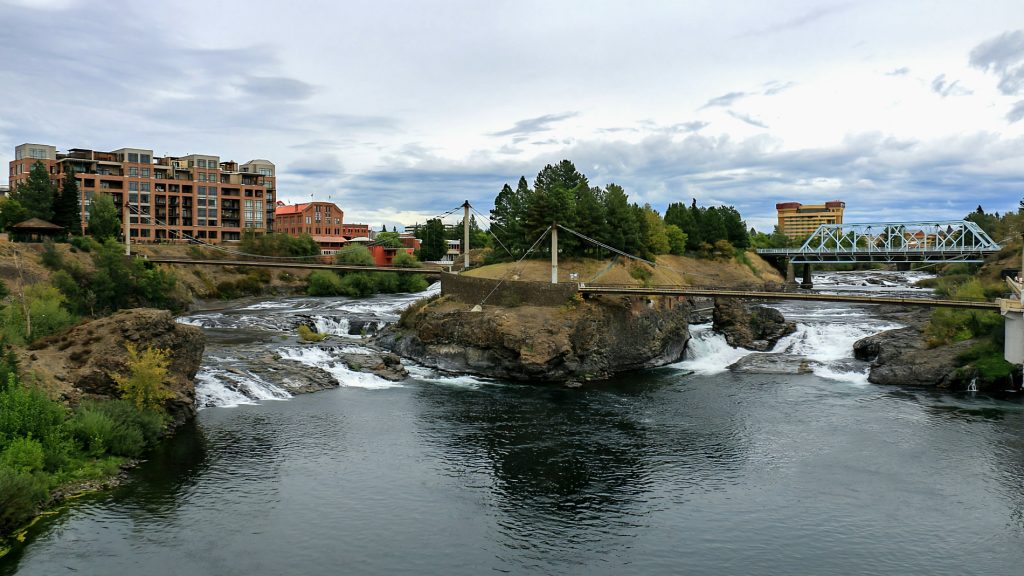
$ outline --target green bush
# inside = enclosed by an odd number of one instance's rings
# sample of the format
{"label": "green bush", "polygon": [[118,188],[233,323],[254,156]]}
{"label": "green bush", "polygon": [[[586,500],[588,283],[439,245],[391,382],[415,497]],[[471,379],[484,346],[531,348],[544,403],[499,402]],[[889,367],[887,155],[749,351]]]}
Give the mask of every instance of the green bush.
{"label": "green bush", "polygon": [[74,417],[68,422],[67,427],[70,434],[90,457],[98,457],[104,455],[108,449],[110,438],[114,436],[116,424],[112,418],[102,412],[86,408],[78,410]]}
{"label": "green bush", "polygon": [[44,470],[45,456],[42,444],[36,439],[29,437],[15,438],[0,454],[0,465],[21,473],[32,473]]}
{"label": "green bush", "polygon": [[322,270],[318,270],[311,273],[308,278],[309,286],[308,284],[307,293],[312,296],[333,296],[343,294],[341,279],[336,273]]}
{"label": "green bush", "polygon": [[281,233],[272,233],[260,235],[248,231],[242,236],[241,247],[243,252],[267,256],[288,257],[303,257],[320,255],[320,247],[309,234],[302,234],[297,237]]}
{"label": "green bush", "polygon": [[48,483],[46,477],[42,475],[35,475],[17,471],[0,464],[0,534],[6,533],[23,524],[33,517],[37,507],[44,502],[48,494]]}
{"label": "green bush", "polygon": [[99,243],[91,237],[75,236],[69,238],[69,243],[74,247],[83,252],[87,253],[91,252],[99,247]]}
{"label": "green bush", "polygon": [[16,439],[24,437],[29,437],[42,440],[60,433],[60,428],[66,417],[66,410],[61,404],[51,401],[41,391],[24,387],[11,374],[5,387],[0,392],[0,451],[5,450],[8,445]]}
{"label": "green bush", "polygon": [[408,274],[400,275],[399,288],[398,292],[407,292],[411,293],[416,292],[421,292],[427,289],[429,285],[425,277],[421,275]]}
{"label": "green bush", "polygon": [[419,268],[423,265],[418,261],[414,255],[404,250],[398,251],[392,260],[392,266],[400,268]]}
{"label": "green bush", "polygon": [[88,409],[97,411],[107,415],[118,425],[132,428],[138,430],[146,447],[155,445],[162,435],[166,424],[166,418],[164,414],[151,410],[140,410],[132,401],[124,399],[111,400],[94,402],[86,402],[82,405]]}
{"label": "green bush", "polygon": [[353,297],[364,297],[373,294],[377,292],[377,284],[371,273],[360,272],[347,274],[341,278],[342,295]]}
{"label": "green bush", "polygon": [[358,244],[353,244],[341,249],[335,256],[335,262],[339,264],[367,266],[375,266],[375,261],[371,253],[365,246]]}
{"label": "green bush", "polygon": [[640,264],[635,264],[630,267],[630,276],[635,279],[643,282],[645,286],[647,286],[654,273],[646,267]]}
{"label": "green bush", "polygon": [[55,244],[51,239],[44,242],[42,253],[40,256],[42,264],[46,267],[52,270],[58,270],[62,268],[64,264],[63,256],[59,250],[58,251]]}

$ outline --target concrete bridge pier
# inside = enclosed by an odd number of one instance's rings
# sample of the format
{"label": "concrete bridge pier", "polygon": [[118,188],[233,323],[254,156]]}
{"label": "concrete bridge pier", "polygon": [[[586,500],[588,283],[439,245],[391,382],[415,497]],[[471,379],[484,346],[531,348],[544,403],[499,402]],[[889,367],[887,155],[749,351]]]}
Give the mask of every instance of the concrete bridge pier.
{"label": "concrete bridge pier", "polygon": [[803,266],[802,280],[799,286],[804,289],[813,289],[812,274],[812,267],[810,263],[805,263]]}
{"label": "concrete bridge pier", "polygon": [[794,265],[791,260],[786,260],[786,284],[790,286],[796,286],[795,269]]}

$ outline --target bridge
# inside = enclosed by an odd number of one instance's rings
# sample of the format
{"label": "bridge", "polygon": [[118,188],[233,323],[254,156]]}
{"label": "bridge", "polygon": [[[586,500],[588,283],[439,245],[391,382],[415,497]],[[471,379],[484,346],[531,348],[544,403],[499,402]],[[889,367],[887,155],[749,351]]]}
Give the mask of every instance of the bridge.
{"label": "bridge", "polygon": [[436,268],[411,268],[367,266],[315,263],[299,261],[230,260],[181,259],[169,258],[151,257],[146,259],[153,263],[177,265],[200,265],[281,268],[321,269],[326,270],[352,272],[392,272],[402,274],[416,274],[432,276],[438,276],[442,271]]}
{"label": "bridge", "polygon": [[756,251],[760,256],[787,260],[787,282],[795,282],[794,265],[804,264],[801,287],[812,288],[811,264],[895,263],[898,269],[908,270],[912,263],[983,262],[986,256],[998,252],[1002,247],[995,242],[973,221],[961,220],[957,221],[935,221],[828,224],[820,225],[798,248],[763,248]]}
{"label": "bridge", "polygon": [[998,252],[1001,248],[974,222],[962,220],[958,221],[927,221],[911,222],[828,224],[821,225],[797,248],[757,249],[758,255],[787,257],[794,264],[842,264],[866,262],[895,263],[939,262],[982,262],[987,255]]}

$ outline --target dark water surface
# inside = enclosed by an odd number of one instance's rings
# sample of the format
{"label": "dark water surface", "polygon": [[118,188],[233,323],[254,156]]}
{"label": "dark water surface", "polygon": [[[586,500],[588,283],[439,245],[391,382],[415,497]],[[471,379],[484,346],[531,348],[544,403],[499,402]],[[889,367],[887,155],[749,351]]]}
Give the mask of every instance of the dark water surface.
{"label": "dark water surface", "polygon": [[831,381],[815,376],[733,374],[702,376],[666,369],[632,376],[599,388],[569,390],[512,385],[463,385],[414,381],[389,389],[342,388],[279,402],[202,410],[196,422],[111,493],[80,500],[35,527],[28,544],[0,561],[0,574],[207,575],[301,574],[827,574],[1020,575],[1024,572],[1024,410],[1019,402],[937,395]]}

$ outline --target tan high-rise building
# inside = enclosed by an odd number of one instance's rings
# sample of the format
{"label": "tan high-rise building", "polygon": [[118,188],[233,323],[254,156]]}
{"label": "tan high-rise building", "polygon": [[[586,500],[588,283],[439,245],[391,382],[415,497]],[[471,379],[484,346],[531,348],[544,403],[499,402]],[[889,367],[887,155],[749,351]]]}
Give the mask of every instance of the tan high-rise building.
{"label": "tan high-rise building", "polygon": [[66,172],[73,170],[81,192],[83,223],[87,225],[89,207],[95,194],[106,193],[111,195],[123,221],[124,211],[129,206],[130,234],[133,241],[176,241],[194,239],[214,242],[239,240],[244,230],[260,234],[272,231],[276,193],[275,164],[259,159],[240,165],[232,161],[221,162],[219,156],[196,154],[180,157],[154,157],[151,149],[123,148],[110,152],[74,148],[59,154],[54,146],[26,143],[15,148],[15,160],[10,163],[10,181],[12,188],[27,179],[33,164],[38,161],[46,167],[51,179],[59,184]]}
{"label": "tan high-rise building", "polygon": [[778,230],[789,237],[802,240],[810,236],[821,224],[842,224],[845,203],[841,201],[830,201],[820,205],[806,205],[796,202],[777,203]]}

